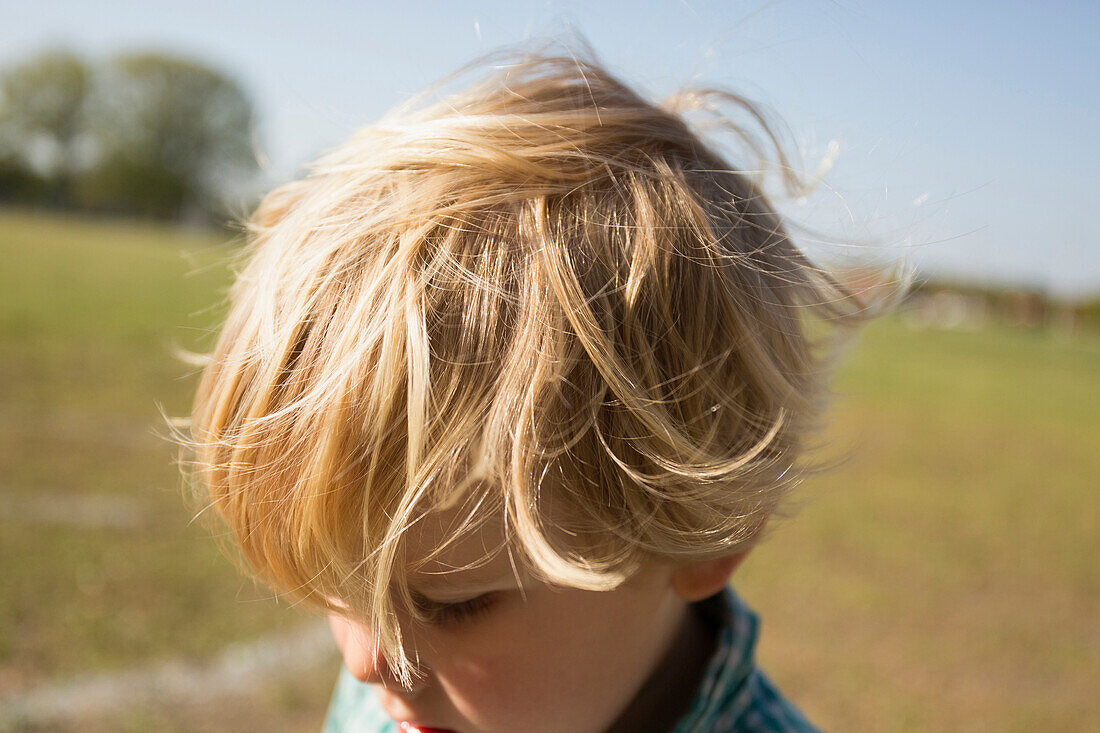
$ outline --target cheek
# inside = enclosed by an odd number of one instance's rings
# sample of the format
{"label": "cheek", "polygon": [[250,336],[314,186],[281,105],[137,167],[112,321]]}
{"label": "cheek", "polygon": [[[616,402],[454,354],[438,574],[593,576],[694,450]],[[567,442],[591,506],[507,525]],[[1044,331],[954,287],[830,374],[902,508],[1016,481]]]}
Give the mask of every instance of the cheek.
{"label": "cheek", "polygon": [[448,646],[434,668],[435,676],[455,709],[472,723],[485,730],[498,730],[503,728],[522,729],[522,720],[517,720],[517,712],[534,706],[546,686],[546,677],[542,672],[548,667],[543,651],[516,633],[509,624],[494,624],[476,636]]}
{"label": "cheek", "polygon": [[448,650],[434,664],[435,676],[454,708],[480,731],[584,731],[586,725],[609,718],[624,703],[636,681],[632,678],[645,671],[644,660],[636,658],[640,640],[637,613],[626,619],[607,607],[592,608],[593,602],[602,600],[594,595],[552,595],[543,603],[509,609],[473,633],[450,640],[440,639],[439,648]]}

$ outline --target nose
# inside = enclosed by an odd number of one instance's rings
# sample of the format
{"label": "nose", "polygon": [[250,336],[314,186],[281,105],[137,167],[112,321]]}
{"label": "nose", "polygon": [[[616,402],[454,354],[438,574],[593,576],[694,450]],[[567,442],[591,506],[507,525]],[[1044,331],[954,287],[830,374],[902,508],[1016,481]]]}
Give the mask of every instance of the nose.
{"label": "nose", "polygon": [[342,655],[344,664],[349,673],[361,682],[380,685],[395,691],[399,690],[409,693],[418,691],[425,686],[424,680],[415,677],[411,687],[404,687],[390,668],[380,646],[363,626],[333,612],[328,618],[333,636]]}
{"label": "nose", "polygon": [[337,614],[330,614],[328,619],[333,636],[342,655],[345,667],[358,680],[365,683],[382,684],[388,675],[389,669],[379,645],[374,641],[363,627]]}

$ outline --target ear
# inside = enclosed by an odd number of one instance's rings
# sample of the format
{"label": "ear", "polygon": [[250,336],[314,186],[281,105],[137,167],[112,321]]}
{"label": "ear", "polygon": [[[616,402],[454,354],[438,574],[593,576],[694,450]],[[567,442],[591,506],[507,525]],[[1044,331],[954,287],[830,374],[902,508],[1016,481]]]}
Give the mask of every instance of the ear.
{"label": "ear", "polygon": [[689,602],[696,602],[714,595],[727,585],[733,573],[748,554],[747,550],[739,553],[685,564],[678,567],[673,571],[670,581],[673,589],[680,597]]}

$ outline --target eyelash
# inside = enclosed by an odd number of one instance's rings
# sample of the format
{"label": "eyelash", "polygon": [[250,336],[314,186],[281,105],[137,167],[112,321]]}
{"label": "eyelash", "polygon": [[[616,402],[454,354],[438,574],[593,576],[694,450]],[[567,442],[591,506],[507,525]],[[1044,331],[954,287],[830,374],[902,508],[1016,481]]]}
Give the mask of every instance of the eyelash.
{"label": "eyelash", "polygon": [[469,621],[485,612],[495,601],[493,594],[489,593],[458,603],[431,603],[425,604],[424,611],[430,623],[440,626],[449,626],[458,625]]}

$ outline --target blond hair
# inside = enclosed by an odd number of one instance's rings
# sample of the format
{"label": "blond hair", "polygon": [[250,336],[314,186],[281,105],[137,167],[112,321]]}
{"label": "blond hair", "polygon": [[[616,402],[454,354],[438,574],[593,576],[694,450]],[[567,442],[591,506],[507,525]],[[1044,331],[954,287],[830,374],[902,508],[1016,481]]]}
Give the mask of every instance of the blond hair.
{"label": "blond hair", "polygon": [[[730,165],[688,127],[679,110],[718,100],[747,115],[773,144],[777,139],[756,108],[737,96],[687,91],[660,106],[647,102],[592,60],[536,55],[500,67],[476,85],[432,105],[400,108],[319,160],[306,178],[271,191],[248,221],[248,259],[231,292],[231,311],[197,393],[190,437],[199,484],[255,573],[290,598],[367,619],[402,679],[413,673],[394,615],[395,604],[409,601],[403,542],[411,527],[439,508],[462,506],[463,528],[497,518],[524,567],[546,582],[591,589],[613,588],[645,561],[695,559],[744,550],[805,471],[807,438],[818,425],[826,393],[826,365],[810,334],[855,324],[865,316],[860,304],[795,248],[757,182]],[[753,153],[763,150],[746,127],[732,127]]]}

